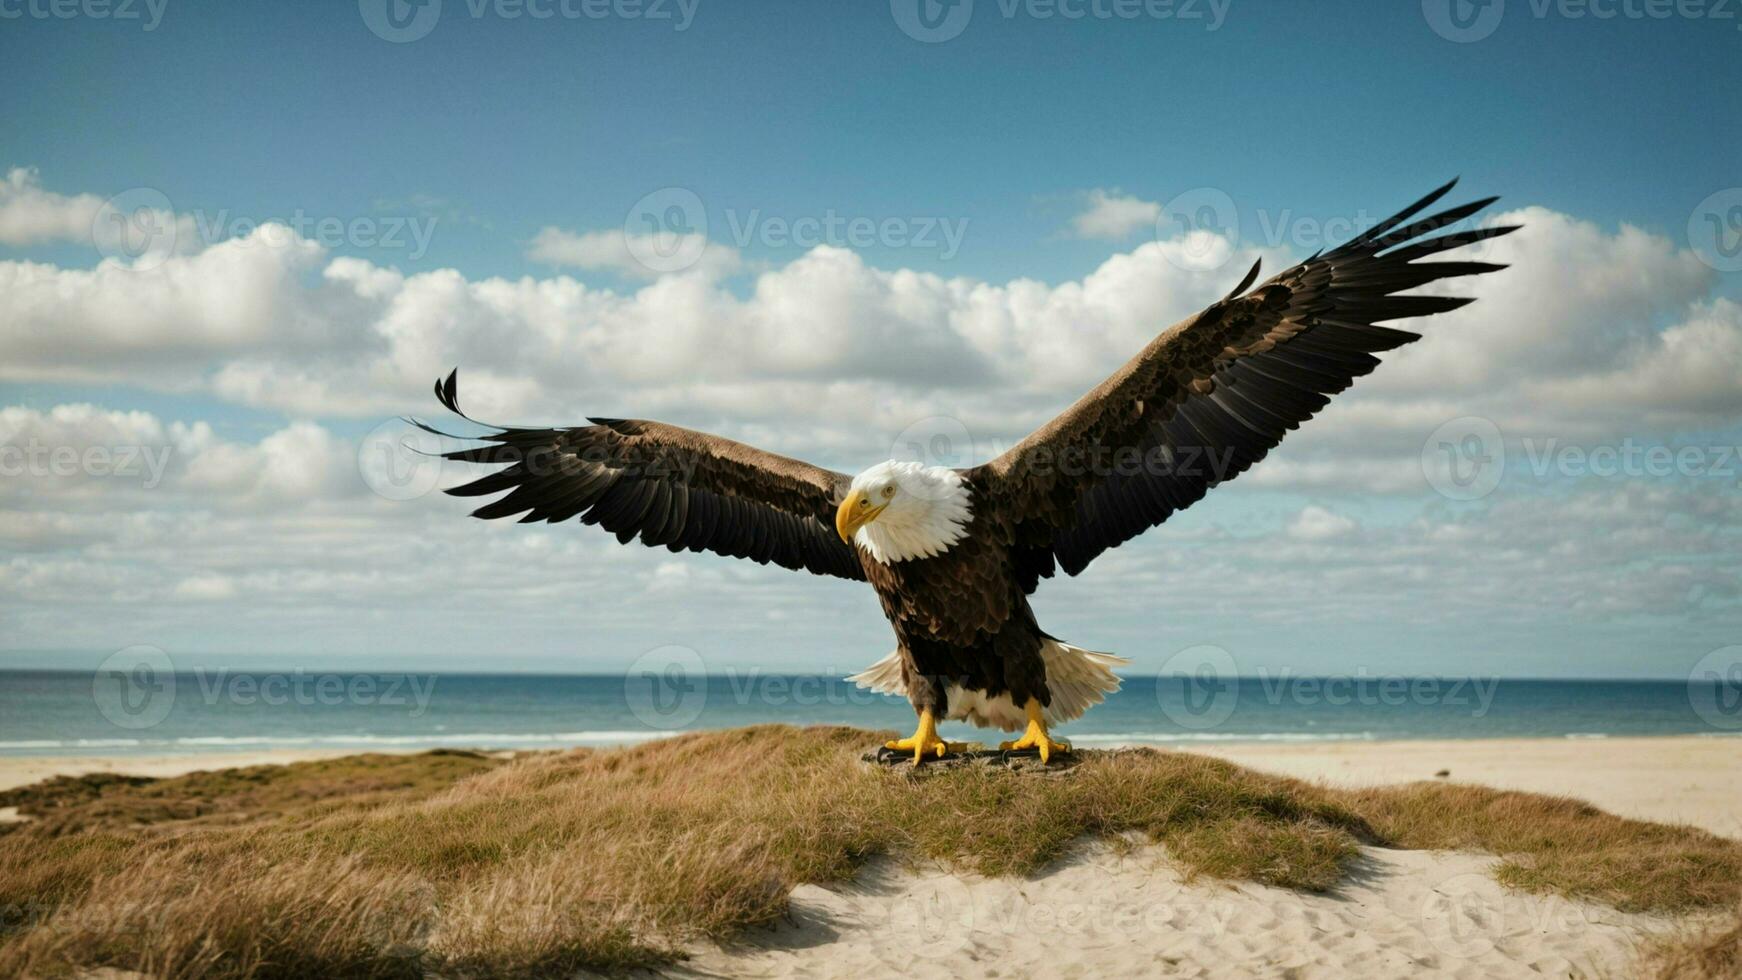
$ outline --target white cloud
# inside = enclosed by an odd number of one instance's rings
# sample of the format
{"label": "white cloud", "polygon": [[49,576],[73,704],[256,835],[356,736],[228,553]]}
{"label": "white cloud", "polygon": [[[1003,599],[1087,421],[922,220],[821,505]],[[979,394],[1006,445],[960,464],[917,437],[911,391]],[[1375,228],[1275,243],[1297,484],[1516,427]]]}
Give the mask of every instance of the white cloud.
{"label": "white cloud", "polygon": [[1296,540],[1307,541],[1324,541],[1344,537],[1355,531],[1358,526],[1355,521],[1316,505],[1310,505],[1302,509],[1286,529],[1288,535]]}
{"label": "white cloud", "polygon": [[[825,246],[727,285],[717,265],[647,279],[632,290],[602,289],[565,276],[472,279],[451,268],[413,274],[330,253],[277,229],[145,263],[105,260],[88,269],[0,261],[0,380],[110,384],[123,407],[132,387],[197,394],[286,415],[266,434],[220,437],[209,424],[86,405],[0,409],[0,451],[36,445],[73,449],[76,472],[0,480],[0,589],[19,597],[4,613],[40,646],[70,623],[83,632],[54,644],[109,643],[121,608],[141,642],[159,630],[197,635],[200,600],[265,617],[291,645],[307,636],[295,609],[326,625],[354,621],[436,642],[484,628],[443,598],[460,582],[483,608],[512,610],[505,632],[536,639],[583,593],[588,614],[633,636],[648,614],[718,632],[751,594],[774,609],[827,607],[823,616],[793,615],[794,636],[823,645],[842,616],[882,634],[862,594],[722,560],[621,548],[607,536],[571,528],[511,528],[462,520],[468,503],[432,495],[397,504],[367,493],[343,419],[435,412],[429,382],[460,365],[467,409],[490,421],[572,423],[589,414],[664,417],[851,471],[890,454],[898,434],[964,431],[984,459],[1046,421],[1170,324],[1222,296],[1259,252],[1221,239],[1144,241],[1073,281],[992,281],[870,266],[855,252]],[[1427,338],[1398,352],[1250,473],[1143,542],[1109,553],[1082,584],[1056,587],[1087,610],[1125,601],[1097,587],[1116,575],[1146,602],[1163,595],[1177,615],[1223,607],[1229,581],[1274,598],[1256,617],[1358,621],[1387,595],[1415,597],[1409,615],[1449,618],[1476,609],[1566,603],[1589,618],[1705,614],[1737,599],[1738,568],[1726,554],[1742,515],[1711,483],[1586,481],[1565,492],[1514,472],[1470,513],[1441,511],[1420,470],[1422,442],[1445,420],[1473,414],[1494,420],[1508,440],[1550,436],[1586,444],[1632,437],[1672,444],[1680,432],[1735,432],[1742,412],[1742,305],[1711,296],[1712,271],[1666,238],[1528,207],[1497,220],[1524,220],[1527,230],[1474,251],[1512,269],[1436,288],[1482,301],[1415,325]],[[630,274],[621,236],[553,232],[534,244],[543,261]],[[88,472],[86,450],[131,446],[169,453],[157,485]],[[1219,523],[1243,494],[1273,507],[1262,531]],[[1379,520],[1361,507],[1378,496],[1416,516]],[[14,228],[72,228],[0,208]],[[33,176],[12,178],[13,196],[39,193]],[[1205,274],[1201,243],[1228,261]],[[1272,272],[1290,257],[1265,251]],[[674,613],[671,592],[695,600]]]}
{"label": "white cloud", "polygon": [[537,234],[526,250],[528,259],[555,266],[567,266],[592,270],[610,270],[633,278],[654,279],[667,270],[659,257],[696,254],[695,263],[682,262],[686,270],[693,269],[711,277],[735,272],[743,265],[739,252],[730,246],[708,241],[699,235],[667,236],[663,239],[652,235],[628,236],[620,228],[579,233],[548,226]]}
{"label": "white cloud", "polygon": [[14,167],[0,181],[0,243],[17,246],[57,241],[90,242],[94,224],[103,203],[102,199],[90,193],[68,196],[44,190],[35,169]]}
{"label": "white cloud", "polygon": [[1072,219],[1072,230],[1077,237],[1088,239],[1122,240],[1141,230],[1154,230],[1161,213],[1161,204],[1112,190],[1096,189],[1087,192],[1085,209]]}
{"label": "white cloud", "polygon": [[[25,262],[0,262],[0,379],[125,384],[196,392],[297,417],[365,417],[430,411],[429,381],[456,365],[464,368],[468,403],[482,419],[561,421],[586,414],[658,415],[837,459],[879,454],[914,421],[940,415],[961,420],[978,446],[1000,450],[1045,421],[1148,342],[1160,328],[1212,302],[1259,252],[1215,238],[1225,260],[1214,272],[1195,272],[1203,257],[1185,237],[1143,243],[1073,282],[995,282],[870,267],[854,252],[822,245],[734,290],[704,268],[660,277],[629,293],[595,288],[568,277],[471,280],[451,268],[411,275],[326,251],[272,225],[142,271],[112,260],[86,271]],[[1419,489],[1408,460],[1440,422],[1468,414],[1492,418],[1506,433],[1594,438],[1643,420],[1661,431],[1725,423],[1741,395],[1735,303],[1705,299],[1714,277],[1691,253],[1632,227],[1609,232],[1560,214],[1531,207],[1494,219],[1525,222],[1525,231],[1471,251],[1513,267],[1502,273],[1438,286],[1482,302],[1421,324],[1426,339],[1396,352],[1249,478],[1254,484],[1324,486],[1360,479],[1368,489]],[[622,258],[620,234],[544,238],[584,244],[576,262],[608,265]],[[1288,255],[1266,252],[1267,267],[1285,266]]]}

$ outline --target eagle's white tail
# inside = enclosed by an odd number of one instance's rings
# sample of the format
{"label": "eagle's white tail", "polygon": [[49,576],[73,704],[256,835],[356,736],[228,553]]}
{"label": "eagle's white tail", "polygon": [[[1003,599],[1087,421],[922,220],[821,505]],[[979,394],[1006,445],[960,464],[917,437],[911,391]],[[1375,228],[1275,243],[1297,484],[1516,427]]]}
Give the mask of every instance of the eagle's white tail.
{"label": "eagle's white tail", "polygon": [[[1042,652],[1051,703],[1043,713],[1048,725],[1065,723],[1080,717],[1086,710],[1120,688],[1121,681],[1111,668],[1130,664],[1129,660],[1109,653],[1086,650],[1049,638],[1042,640]],[[1014,704],[1008,694],[990,697],[979,691],[965,691],[953,683],[947,687],[950,720],[966,720],[980,727],[995,727],[1010,731],[1020,730],[1027,722],[1023,706]],[[906,696],[906,686],[902,676],[899,649],[849,679],[861,687],[884,694]]]}

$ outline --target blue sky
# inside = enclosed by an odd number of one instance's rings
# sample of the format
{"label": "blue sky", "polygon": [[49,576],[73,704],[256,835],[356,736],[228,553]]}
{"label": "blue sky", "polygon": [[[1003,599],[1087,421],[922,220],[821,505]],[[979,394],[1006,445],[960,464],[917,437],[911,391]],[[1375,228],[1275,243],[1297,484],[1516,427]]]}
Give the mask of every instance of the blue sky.
{"label": "blue sky", "polygon": [[[868,594],[698,557],[611,551],[578,527],[540,537],[466,522],[452,500],[356,501],[355,442],[399,411],[427,411],[427,380],[452,363],[479,371],[484,404],[519,418],[574,422],[582,414],[646,414],[717,429],[853,470],[875,461],[904,426],[939,415],[964,419],[975,441],[1008,442],[1112,368],[1147,334],[1225,290],[1252,256],[1280,263],[1313,251],[1315,222],[1373,221],[1448,177],[1543,216],[1512,261],[1526,270],[1438,328],[1460,335],[1419,353],[1287,445],[1271,476],[1232,486],[1038,602],[1074,642],[1131,653],[1148,669],[1195,642],[1227,645],[1242,664],[1303,663],[1315,669],[1677,676],[1739,627],[1736,478],[1531,472],[1542,445],[1698,447],[1709,470],[1738,437],[1738,390],[1717,377],[1734,362],[1740,274],[1698,257],[1702,202],[1722,221],[1742,179],[1742,19],[1644,15],[1638,2],[1609,19],[1539,0],[1510,0],[1490,34],[1459,44],[1435,32],[1437,3],[1155,5],[1173,17],[1042,16],[1052,5],[978,0],[958,37],[927,44],[902,32],[898,4],[696,3],[692,17],[506,17],[500,4],[446,0],[427,35],[395,44],[370,31],[364,4],[164,1],[161,19],[42,15],[42,3],[0,0],[1,172],[25,167],[0,207],[0,331],[17,345],[1,378],[10,440],[174,446],[166,491],[42,475],[15,480],[0,555],[14,590],[14,662],[47,663],[143,641],[201,656],[467,659],[510,640],[503,665],[604,670],[662,642],[694,645],[715,663],[826,664],[847,669],[884,652],[888,635]],[[174,256],[125,280],[85,277],[110,254],[82,228],[99,202],[140,188],[187,223]],[[1416,457],[1439,424],[1469,414],[1495,420],[1509,449],[1506,477],[1490,496],[1462,503],[1433,492]],[[694,194],[707,226],[709,261],[660,275],[609,251],[646,195],[672,187]],[[1239,215],[1226,266],[1194,270],[1172,263],[1185,236],[1152,216],[1209,188]],[[428,247],[379,246],[359,235],[271,250],[239,248],[254,223],[316,219],[423,222]],[[899,226],[864,243],[790,243],[768,223],[834,216]],[[785,367],[658,354],[732,329],[750,331]],[[1008,337],[962,327],[977,283],[1010,308]],[[502,587],[411,568],[477,557]],[[470,603],[506,603],[510,627],[448,618]],[[1226,578],[1182,591],[1187,556],[1212,560]],[[942,335],[987,363],[974,371],[926,346]],[[1283,593],[1256,617],[1234,599],[1251,586]],[[1017,356],[1080,329],[1067,357]],[[955,246],[908,241],[938,226],[960,230]],[[555,321],[561,358],[532,353]],[[1314,596],[1313,578],[1334,584],[1348,606]],[[1129,581],[1156,600],[1109,599]],[[560,614],[536,597],[568,586]],[[1508,540],[1536,553],[1495,556]]]}

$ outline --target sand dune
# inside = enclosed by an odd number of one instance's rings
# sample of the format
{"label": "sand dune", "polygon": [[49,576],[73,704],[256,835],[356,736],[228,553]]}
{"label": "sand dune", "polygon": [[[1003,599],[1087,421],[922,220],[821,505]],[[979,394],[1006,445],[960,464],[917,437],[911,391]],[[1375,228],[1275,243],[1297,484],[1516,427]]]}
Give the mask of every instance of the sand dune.
{"label": "sand dune", "polygon": [[[1593,977],[1631,974],[1650,938],[1680,925],[1662,917],[1620,913],[1607,906],[1506,890],[1493,879],[1494,856],[1366,848],[1360,871],[1331,894],[1311,894],[1259,885],[1185,880],[1160,847],[1134,841],[1128,849],[1088,842],[1073,856],[1026,880],[992,879],[877,860],[846,886],[797,888],[787,922],[754,931],[727,947],[699,946],[677,975],[775,977],[980,977],[1146,975],[1197,977]],[[1697,826],[1742,838],[1742,738],[1672,738],[1232,745],[1200,750],[1256,768],[1344,785],[1413,781],[1449,769],[1451,780],[1580,797],[1621,815]],[[157,775],[341,754],[336,752],[271,752],[162,757],[0,760],[0,788],[35,781],[56,773],[112,771]]]}
{"label": "sand dune", "polygon": [[1145,845],[1122,855],[1103,845],[1088,845],[1081,854],[1028,881],[991,880],[937,871],[911,872],[887,861],[875,863],[851,885],[837,888],[806,886],[794,892],[792,920],[774,929],[753,931],[740,945],[700,949],[677,975],[839,978],[898,974],[904,978],[1156,976],[1203,977],[1598,977],[1629,973],[1642,939],[1672,926],[1668,921],[1554,897],[1526,895],[1500,887],[1489,872],[1495,857],[1368,848],[1360,874],[1335,894],[1315,895],[1257,885],[1183,881],[1160,848]]}

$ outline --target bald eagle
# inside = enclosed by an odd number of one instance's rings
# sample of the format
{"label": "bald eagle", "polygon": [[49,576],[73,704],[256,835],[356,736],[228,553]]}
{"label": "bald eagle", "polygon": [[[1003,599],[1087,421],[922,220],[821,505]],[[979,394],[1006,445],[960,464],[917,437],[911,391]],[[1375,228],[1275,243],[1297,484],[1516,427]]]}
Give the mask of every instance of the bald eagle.
{"label": "bald eagle", "polygon": [[[1493,197],[1410,221],[1450,191],[1454,180],[1330,252],[1315,255],[1255,287],[1257,264],[1225,298],[1161,333],[1125,365],[1056,418],[997,458],[965,470],[889,460],[852,477],[716,436],[655,421],[593,418],[587,426],[549,428],[491,427],[478,446],[442,454],[447,459],[502,468],[446,492],[463,497],[507,492],[472,515],[556,523],[574,518],[652,547],[715,553],[871,583],[895,632],[896,650],[852,680],[867,688],[908,698],[919,718],[914,736],[887,744],[919,761],[965,748],[939,739],[935,725],[944,718],[1024,733],[1001,748],[1037,751],[1043,762],[1070,747],[1050,734],[1119,687],[1112,668],[1127,661],[1067,644],[1041,629],[1027,599],[1044,577],[1082,572],[1097,556],[1163,521],[1259,461],[1292,430],[1379,363],[1375,356],[1420,336],[1377,323],[1453,311],[1471,299],[1401,293],[1441,279],[1497,271],[1505,266],[1475,261],[1418,262],[1426,256],[1507,234],[1517,225],[1438,232],[1492,204]],[[458,415],[457,371],[435,385],[441,404]]]}

